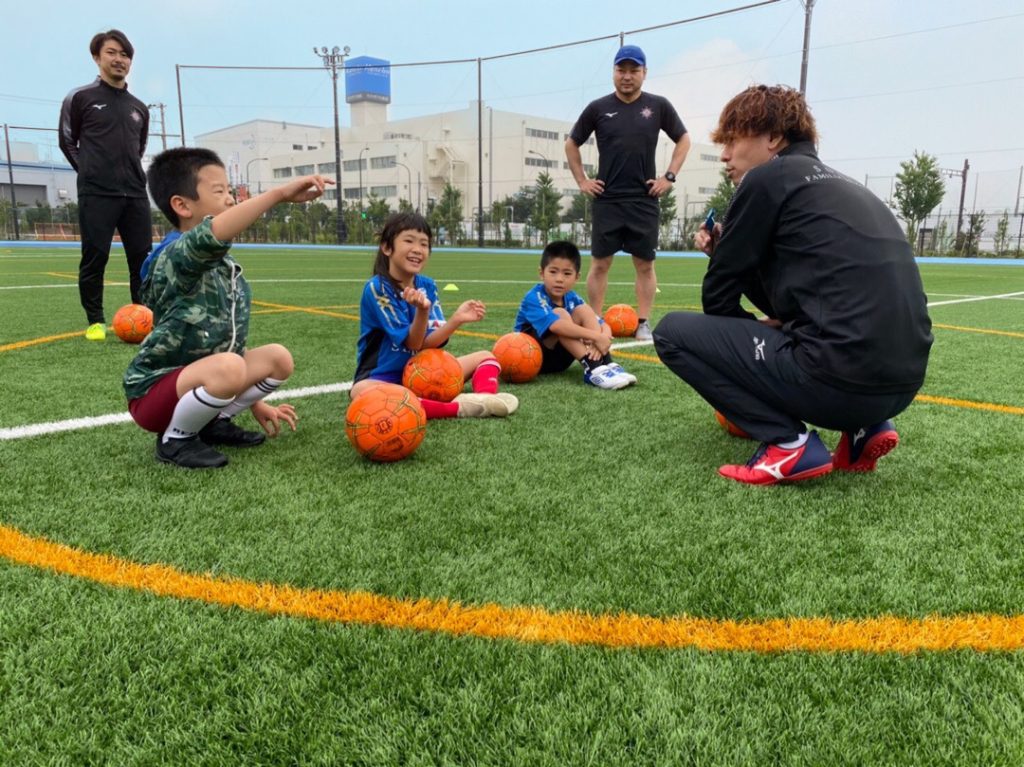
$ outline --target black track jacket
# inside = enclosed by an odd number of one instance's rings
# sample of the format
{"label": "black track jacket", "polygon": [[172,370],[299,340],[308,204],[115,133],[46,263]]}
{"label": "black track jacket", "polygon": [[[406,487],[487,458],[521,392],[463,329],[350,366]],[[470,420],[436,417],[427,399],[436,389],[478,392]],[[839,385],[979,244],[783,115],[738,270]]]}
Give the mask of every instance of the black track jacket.
{"label": "black track jacket", "polygon": [[78,196],[91,195],[146,198],[146,181],[141,162],[148,138],[149,114],[147,106],[125,89],[114,88],[98,77],[93,83],[71,91],[64,100],[60,111],[59,146],[65,156],[78,173],[77,182]]}
{"label": "black track jacket", "polygon": [[782,331],[793,340],[795,360],[809,375],[837,388],[865,393],[897,393],[917,390],[923,382],[932,338],[922,281],[909,244],[896,218],[877,197],[857,182],[822,164],[810,142],[788,145],[773,160],[747,171],[730,204],[702,286],[703,307],[706,314],[754,318],[739,305],[744,292],[767,316],[783,321]]}

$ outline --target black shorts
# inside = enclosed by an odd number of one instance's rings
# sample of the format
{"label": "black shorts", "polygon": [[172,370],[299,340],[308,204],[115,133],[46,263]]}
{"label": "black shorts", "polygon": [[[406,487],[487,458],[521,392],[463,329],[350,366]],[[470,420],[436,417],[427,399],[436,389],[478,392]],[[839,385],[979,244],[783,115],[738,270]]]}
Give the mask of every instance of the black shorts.
{"label": "black shorts", "polygon": [[[568,369],[576,360],[568,350],[560,343],[556,343],[554,347],[548,348],[544,343],[543,337],[539,336],[533,326],[527,326],[523,332],[532,337],[540,343],[542,350],[542,364],[539,373],[557,373]],[[551,332],[544,335],[550,336]]]}
{"label": "black shorts", "polygon": [[593,223],[591,253],[594,258],[610,257],[620,250],[646,261],[655,260],[658,240],[659,206],[655,198],[649,200],[637,200],[595,201],[593,205]]}

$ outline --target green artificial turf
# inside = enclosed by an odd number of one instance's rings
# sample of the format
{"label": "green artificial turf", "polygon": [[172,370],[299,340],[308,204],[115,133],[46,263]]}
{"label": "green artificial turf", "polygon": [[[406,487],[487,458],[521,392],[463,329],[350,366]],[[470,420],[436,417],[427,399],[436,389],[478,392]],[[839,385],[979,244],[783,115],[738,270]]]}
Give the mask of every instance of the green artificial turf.
{"label": "green artificial turf", "polygon": [[[641,382],[618,393],[585,388],[577,370],[512,387],[522,405],[508,420],[432,422],[416,455],[395,465],[368,464],[351,449],[342,433],[348,396],[337,392],[295,399],[300,429],[253,451],[228,450],[231,466],[211,474],[180,471],[153,461],[153,437],[129,423],[0,442],[0,524],[80,548],[187,571],[314,588],[562,610],[736,619],[1019,614],[1024,600],[1020,351],[1024,338],[1024,302],[1020,297],[935,306],[936,336],[924,395],[1015,407],[1012,413],[917,402],[897,419],[902,445],[872,475],[832,475],[794,487],[750,488],[717,477],[718,464],[745,461],[754,446],[719,429],[708,406],[657,361],[651,346],[626,348],[619,359]],[[485,640],[275,617],[103,586],[0,561],[0,764],[1018,764],[1024,761],[1024,654],[965,652],[891,655],[623,650]],[[263,303],[354,315],[372,257],[369,252],[238,250],[254,293],[251,345],[281,341],[297,361],[289,389],[350,381],[359,323],[339,316],[265,309]],[[125,411],[120,378],[134,350],[111,336],[100,345],[75,337],[0,352],[0,429]],[[84,330],[74,279],[76,252],[0,249],[0,289],[1,345]],[[536,255],[437,252],[426,273],[460,291],[441,293],[447,311],[471,296],[489,303],[488,319],[465,330],[497,336],[510,330],[521,294],[536,280]],[[1024,291],[1024,267],[922,265],[926,290],[934,302]],[[699,306],[700,259],[660,259],[657,313]],[[632,271],[627,259],[616,259],[607,303],[632,302]],[[456,336],[448,347],[458,355],[491,346],[488,339]],[[108,316],[129,298],[126,285],[106,288]],[[127,281],[115,252],[107,280]]]}

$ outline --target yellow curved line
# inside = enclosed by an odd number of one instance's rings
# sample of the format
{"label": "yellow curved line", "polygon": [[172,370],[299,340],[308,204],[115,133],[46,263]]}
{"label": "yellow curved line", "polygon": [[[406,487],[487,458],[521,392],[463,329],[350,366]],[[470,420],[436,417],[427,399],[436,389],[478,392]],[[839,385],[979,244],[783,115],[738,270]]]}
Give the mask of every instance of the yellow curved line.
{"label": "yellow curved line", "polygon": [[75,337],[84,337],[84,331],[80,330],[77,331],[59,334],[2,345],[0,345],[0,352],[5,352],[25,348],[58,340],[63,340]]}
{"label": "yellow curved line", "polygon": [[977,328],[935,323],[931,327],[935,328],[953,330],[972,333],[995,335],[1017,338],[1024,338],[1024,333]]}
{"label": "yellow curved line", "polygon": [[28,535],[8,526],[0,526],[0,554],[11,561],[108,585],[264,613],[339,622],[536,643],[559,643],[625,648],[694,648],[713,651],[906,653],[968,649],[980,651],[1011,651],[1024,649],[1024,616],[980,614],[913,619],[890,616],[852,620],[835,620],[825,617],[735,621],[684,616],[661,618],[627,613],[596,615],[579,612],[550,612],[536,607],[470,606],[447,600],[401,599],[361,592],[326,591],[186,573],[166,565],[136,563],[111,556],[90,553]]}
{"label": "yellow curved line", "polygon": [[962,408],[1005,413],[1017,415],[1024,415],[1024,407],[1002,405],[994,403],[971,401],[923,394],[919,394],[915,397],[915,401],[931,404],[936,404]]}

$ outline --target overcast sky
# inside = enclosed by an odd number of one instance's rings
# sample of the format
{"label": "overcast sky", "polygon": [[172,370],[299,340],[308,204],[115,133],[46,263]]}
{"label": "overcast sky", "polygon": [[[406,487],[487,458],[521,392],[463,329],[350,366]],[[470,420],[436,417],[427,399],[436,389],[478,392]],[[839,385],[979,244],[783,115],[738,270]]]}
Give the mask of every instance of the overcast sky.
{"label": "overcast sky", "polygon": [[[92,33],[116,26],[126,32],[137,49],[129,86],[145,102],[167,104],[167,133],[180,133],[175,65],[316,67],[312,45],[350,46],[353,54],[389,59],[393,64],[482,58],[610,36],[739,7],[747,3],[706,0],[648,0],[642,3],[596,0],[488,2],[467,0],[308,1],[298,2],[187,0],[106,4],[38,0],[8,4],[4,11],[4,44],[0,49],[0,123],[55,128],[61,100],[68,91],[91,80],[97,72],[86,48]],[[959,169],[969,159],[966,208],[1013,212],[1024,155],[1024,4],[1017,0],[816,0],[813,10],[807,96],[819,124],[821,158],[886,197],[899,164],[918,150],[937,155],[944,168]],[[756,82],[799,84],[805,10],[799,0],[783,1],[703,21],[627,35],[627,42],[642,46],[648,57],[647,91],[670,97],[696,141],[705,142],[723,104],[741,88]],[[319,125],[332,123],[330,80],[324,72],[235,72],[182,69],[186,137],[258,117]],[[619,40],[605,39],[566,48],[482,62],[484,102],[496,108],[573,121],[587,101],[611,91],[611,59]],[[476,63],[392,69],[392,118],[463,108],[476,96]],[[951,176],[944,210],[957,205],[960,180]],[[15,131],[16,141],[44,135]]]}

